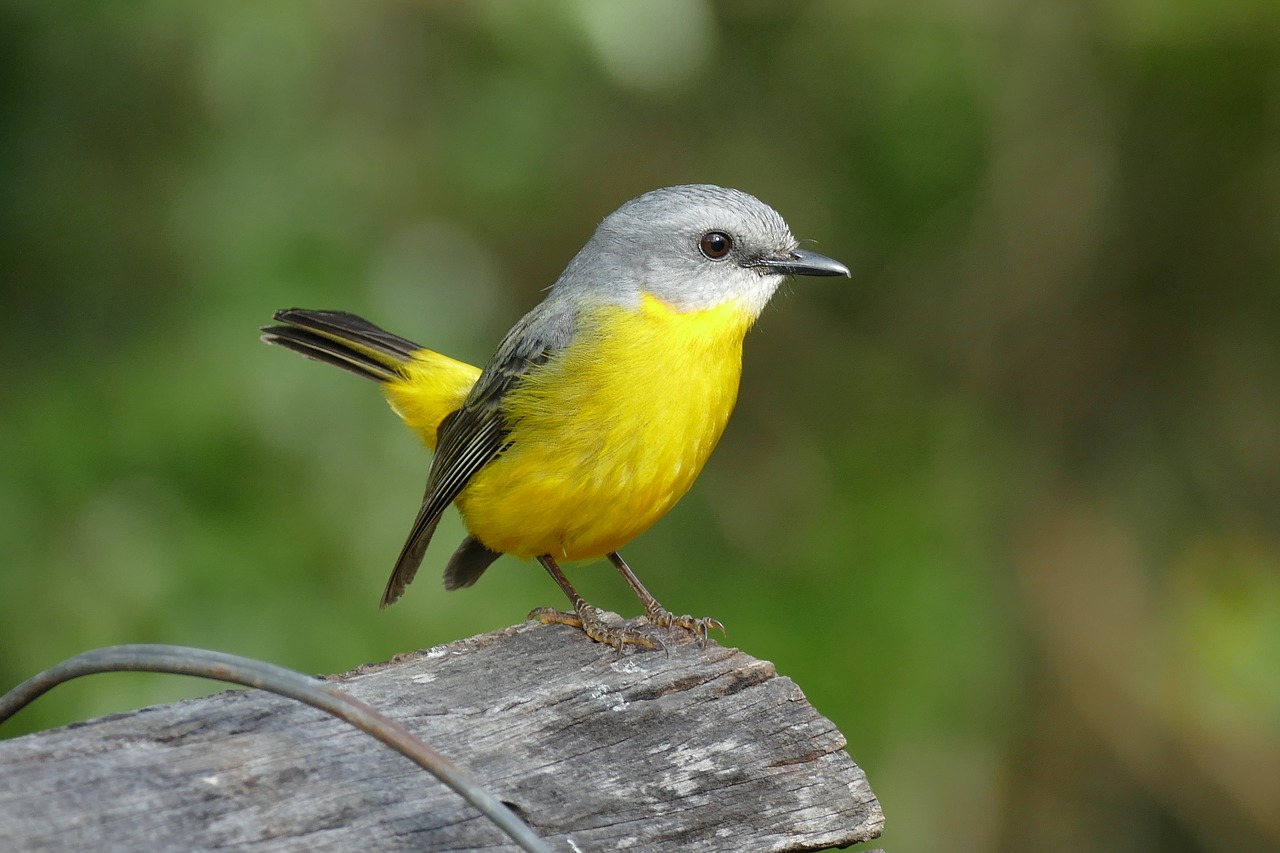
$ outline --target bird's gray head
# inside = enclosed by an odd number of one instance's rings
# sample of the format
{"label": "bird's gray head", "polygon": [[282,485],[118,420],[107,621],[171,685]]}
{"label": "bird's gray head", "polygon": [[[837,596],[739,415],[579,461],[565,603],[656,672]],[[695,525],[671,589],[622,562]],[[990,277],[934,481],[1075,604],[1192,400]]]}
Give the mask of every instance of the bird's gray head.
{"label": "bird's gray head", "polygon": [[775,210],[745,192],[711,185],[685,185],[651,191],[630,201],[604,219],[595,233],[566,269],[552,291],[575,298],[602,299],[614,304],[636,305],[645,293],[680,311],[701,310],[735,300],[753,317],[758,315],[786,275],[850,275],[846,266],[816,253],[799,249],[785,221]]}

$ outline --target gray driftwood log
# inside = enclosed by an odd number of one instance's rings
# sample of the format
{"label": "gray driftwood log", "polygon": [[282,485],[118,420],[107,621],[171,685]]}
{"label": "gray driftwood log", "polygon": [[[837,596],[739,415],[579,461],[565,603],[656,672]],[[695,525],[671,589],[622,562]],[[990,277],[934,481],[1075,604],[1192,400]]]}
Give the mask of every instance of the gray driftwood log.
{"label": "gray driftwood log", "polygon": [[[401,722],[463,767],[520,815],[557,851],[667,850],[800,851],[850,845],[878,836],[884,819],[864,775],[844,751],[846,740],[772,664],[712,643],[706,648],[673,633],[668,652],[630,652],[621,658],[569,628],[528,623],[334,676],[344,689]],[[232,691],[0,742],[0,850],[186,851],[510,850],[514,845],[459,797],[408,760],[347,725],[309,707],[258,691]]]}

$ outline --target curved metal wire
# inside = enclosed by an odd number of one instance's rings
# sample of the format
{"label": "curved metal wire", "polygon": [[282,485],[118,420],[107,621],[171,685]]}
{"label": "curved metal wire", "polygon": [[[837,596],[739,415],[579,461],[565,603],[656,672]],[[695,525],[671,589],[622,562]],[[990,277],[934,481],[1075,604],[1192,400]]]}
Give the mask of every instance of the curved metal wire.
{"label": "curved metal wire", "polygon": [[0,696],[0,724],[54,686],[81,676],[103,672],[140,671],[188,675],[243,685],[297,700],[339,718],[410,758],[468,801],[528,853],[550,853],[550,848],[514,813],[446,757],[405,728],[367,704],[314,677],[265,662],[210,650],[163,644],[128,644],[101,648],[79,654],[45,670]]}

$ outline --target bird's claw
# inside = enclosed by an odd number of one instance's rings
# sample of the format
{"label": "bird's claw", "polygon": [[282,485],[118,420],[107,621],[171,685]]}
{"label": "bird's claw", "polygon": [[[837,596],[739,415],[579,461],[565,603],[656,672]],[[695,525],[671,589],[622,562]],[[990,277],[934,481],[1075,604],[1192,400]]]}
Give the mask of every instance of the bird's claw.
{"label": "bird's claw", "polygon": [[538,621],[544,624],[561,624],[581,629],[591,639],[616,649],[620,658],[626,645],[634,645],[649,649],[660,649],[666,652],[666,646],[658,639],[631,628],[613,626],[604,621],[601,609],[585,603],[573,612],[560,611],[553,608],[537,608],[529,614],[528,619]]}
{"label": "bird's claw", "polygon": [[696,637],[704,648],[707,644],[709,631],[715,629],[727,634],[723,624],[719,620],[709,617],[693,617],[687,614],[677,616],[659,605],[647,610],[648,621],[655,626],[664,627],[669,631],[673,627],[679,627],[689,631]]}

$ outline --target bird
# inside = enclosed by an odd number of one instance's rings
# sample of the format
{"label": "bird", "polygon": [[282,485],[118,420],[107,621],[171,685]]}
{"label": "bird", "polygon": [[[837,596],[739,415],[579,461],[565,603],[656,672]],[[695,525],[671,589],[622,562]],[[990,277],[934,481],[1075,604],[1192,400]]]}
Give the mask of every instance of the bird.
{"label": "bird", "polygon": [[646,191],[607,216],[537,305],[511,328],[483,369],[419,346],[349,312],[293,308],[275,312],[261,339],[379,383],[391,407],[433,452],[423,500],[380,600],[383,608],[399,599],[416,574],[441,517],[453,504],[468,531],[443,570],[446,590],[470,587],[502,553],[538,560],[568,598],[573,612],[540,607],[529,618],[581,628],[590,639],[616,648],[662,646],[661,641],[636,628],[612,625],[572,587],[560,564],[608,558],[636,594],[651,626],[686,629],[706,644],[708,631],[724,627],[714,618],[673,614],[652,596],[618,552],[669,511],[691,487],[721,436],[737,399],[745,335],[788,276],[851,276],[845,264],[801,246],[780,214],[745,191],[700,183]]}

